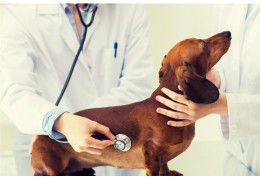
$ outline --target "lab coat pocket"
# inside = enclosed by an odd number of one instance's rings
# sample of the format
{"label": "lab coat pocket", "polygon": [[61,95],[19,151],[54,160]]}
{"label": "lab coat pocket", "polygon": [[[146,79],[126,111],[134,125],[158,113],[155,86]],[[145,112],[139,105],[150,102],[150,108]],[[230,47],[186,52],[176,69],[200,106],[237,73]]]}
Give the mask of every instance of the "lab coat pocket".
{"label": "lab coat pocket", "polygon": [[104,51],[103,55],[102,60],[104,63],[104,70],[105,86],[107,89],[108,90],[113,87],[115,87],[119,85],[119,80],[122,75],[123,64],[124,60],[124,54],[123,50],[119,48],[118,48],[115,53],[115,49],[113,48],[105,48]]}

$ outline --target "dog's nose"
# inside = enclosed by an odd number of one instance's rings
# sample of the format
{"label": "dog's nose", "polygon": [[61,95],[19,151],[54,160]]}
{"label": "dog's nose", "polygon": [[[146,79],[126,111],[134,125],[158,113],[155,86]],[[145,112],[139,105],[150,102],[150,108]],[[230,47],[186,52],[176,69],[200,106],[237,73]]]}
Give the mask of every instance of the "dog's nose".
{"label": "dog's nose", "polygon": [[233,38],[231,36],[231,32],[230,31],[226,31],[226,37],[230,39]]}

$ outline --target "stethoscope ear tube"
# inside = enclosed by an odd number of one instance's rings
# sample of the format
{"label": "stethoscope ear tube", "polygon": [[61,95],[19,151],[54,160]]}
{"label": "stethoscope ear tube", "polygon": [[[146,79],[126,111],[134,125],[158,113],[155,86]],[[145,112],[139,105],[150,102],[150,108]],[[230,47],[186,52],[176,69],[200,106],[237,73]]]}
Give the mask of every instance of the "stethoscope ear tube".
{"label": "stethoscope ear tube", "polygon": [[90,22],[87,24],[85,23],[82,16],[80,11],[79,4],[77,4],[75,5],[80,18],[80,20],[82,24],[85,28],[87,28],[91,26],[94,20],[95,15],[98,8],[97,4],[95,4],[92,10],[93,14],[92,14]]}

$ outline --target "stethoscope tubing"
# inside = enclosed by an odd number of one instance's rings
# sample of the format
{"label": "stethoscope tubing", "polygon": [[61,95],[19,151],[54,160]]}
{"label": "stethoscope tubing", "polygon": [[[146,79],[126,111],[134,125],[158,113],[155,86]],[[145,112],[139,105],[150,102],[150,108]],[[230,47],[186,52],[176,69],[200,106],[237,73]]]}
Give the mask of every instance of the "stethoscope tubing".
{"label": "stethoscope tubing", "polygon": [[75,5],[81,22],[84,27],[84,31],[82,40],[79,47],[72,64],[68,74],[66,80],[60,93],[56,101],[55,105],[58,106],[65,92],[70,81],[72,75],[79,56],[81,51],[82,51],[84,43],[86,38],[88,26],[89,28],[93,23],[97,9],[98,9],[97,5],[95,5],[94,9],[93,7],[93,11],[90,22],[87,25],[84,21],[79,8],[78,4]]}

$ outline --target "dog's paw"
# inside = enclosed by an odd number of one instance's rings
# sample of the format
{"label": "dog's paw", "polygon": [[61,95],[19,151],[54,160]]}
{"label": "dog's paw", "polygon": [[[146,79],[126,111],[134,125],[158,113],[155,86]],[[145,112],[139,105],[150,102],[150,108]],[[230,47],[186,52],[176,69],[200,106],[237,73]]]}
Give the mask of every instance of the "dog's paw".
{"label": "dog's paw", "polygon": [[91,168],[87,169],[87,167],[85,170],[85,168],[81,171],[79,171],[71,173],[65,173],[59,174],[62,176],[95,176],[95,171]]}
{"label": "dog's paw", "polygon": [[172,170],[170,171],[168,172],[170,172],[169,176],[182,176],[184,175],[178,172],[179,171]]}

